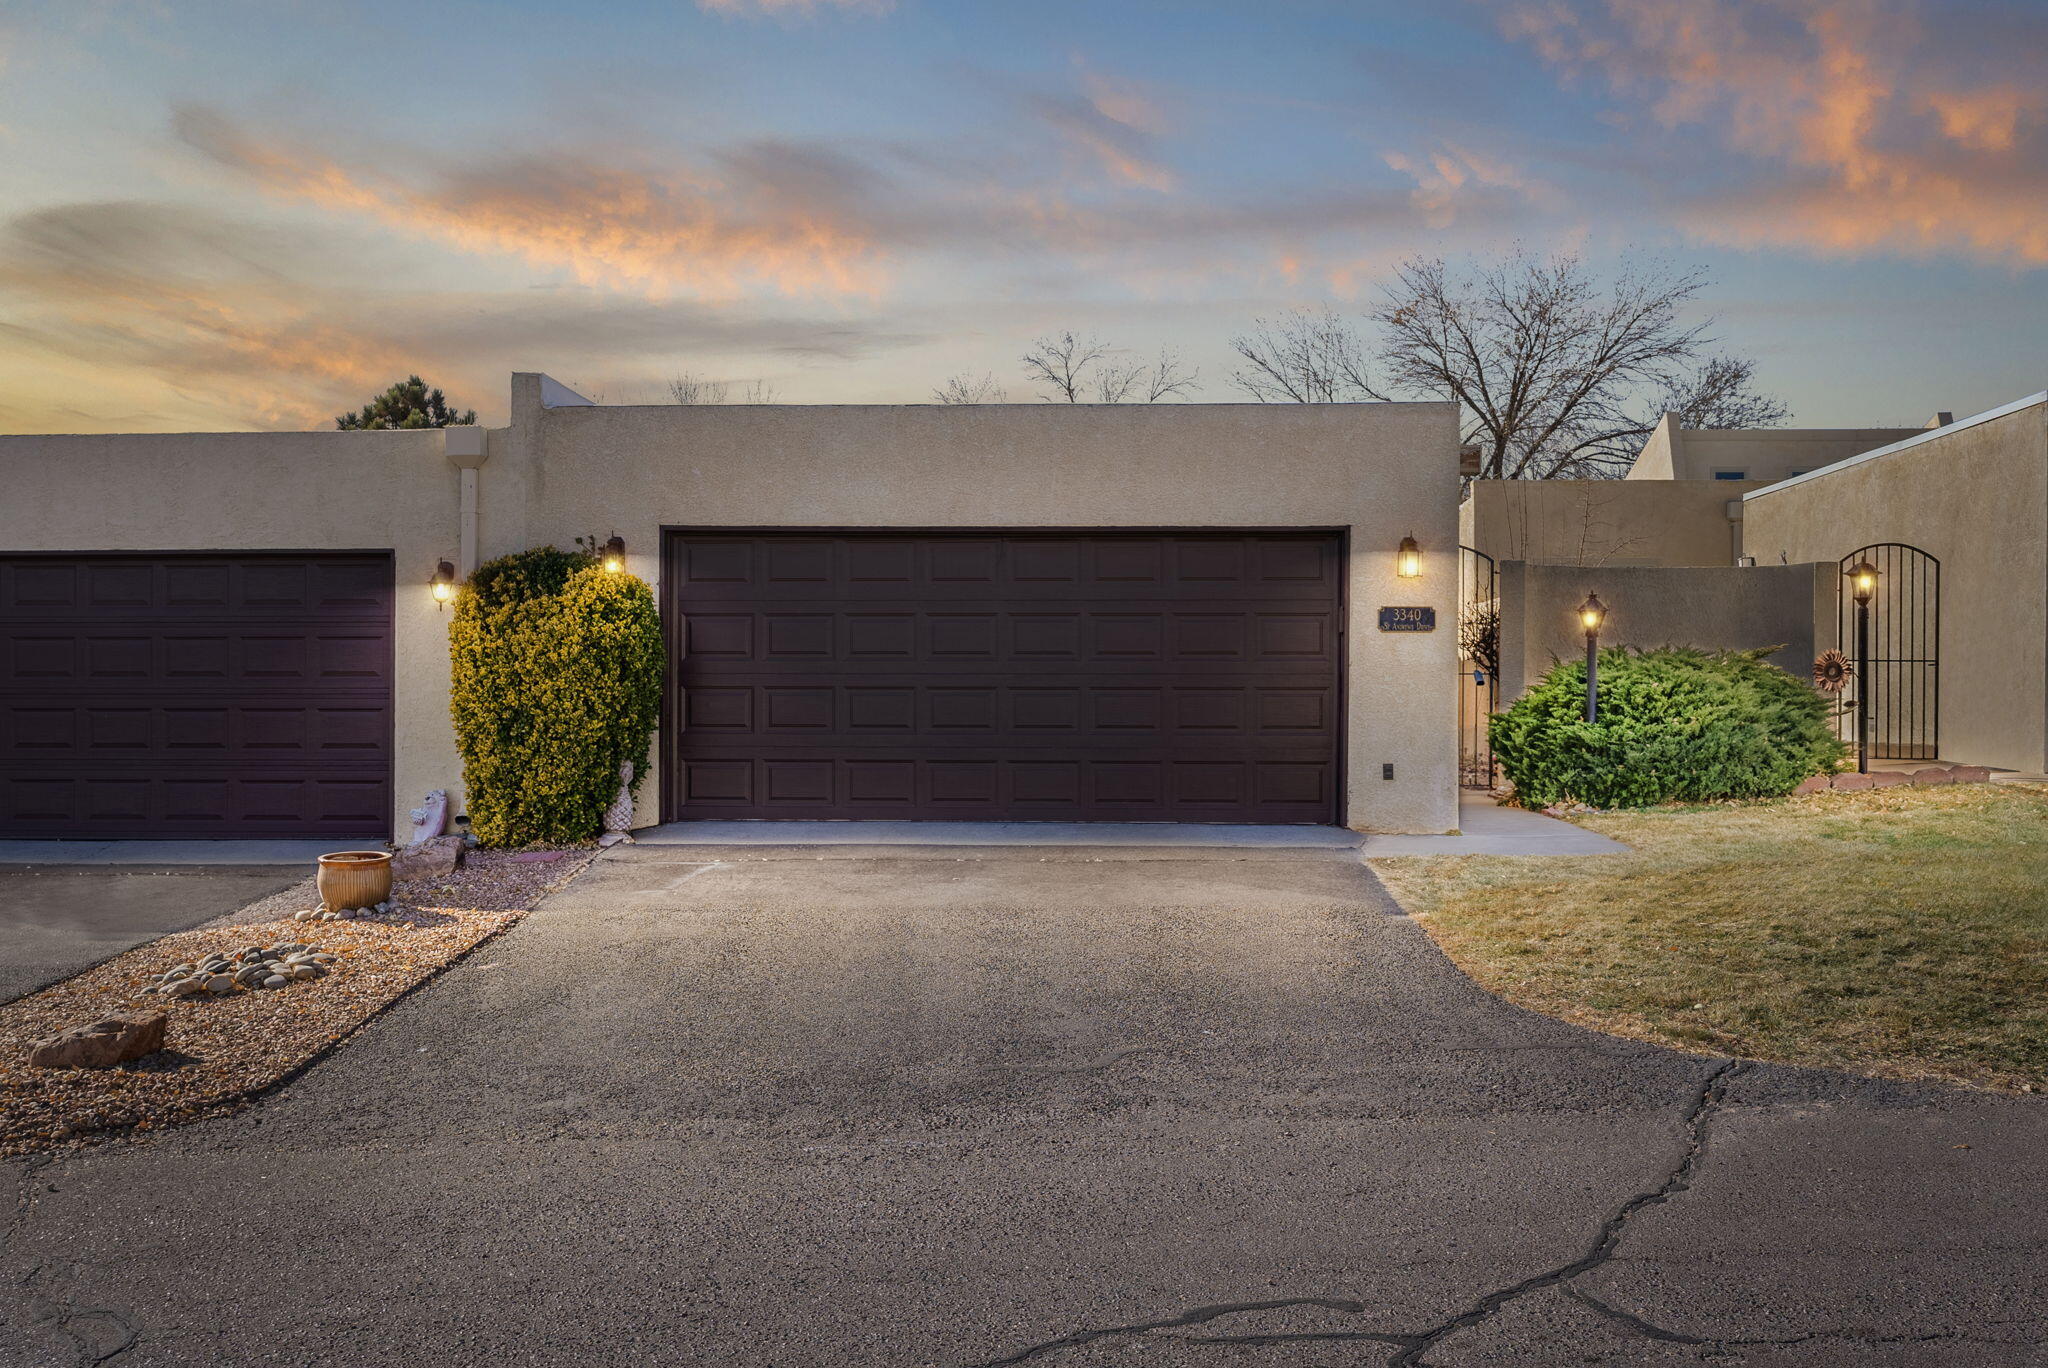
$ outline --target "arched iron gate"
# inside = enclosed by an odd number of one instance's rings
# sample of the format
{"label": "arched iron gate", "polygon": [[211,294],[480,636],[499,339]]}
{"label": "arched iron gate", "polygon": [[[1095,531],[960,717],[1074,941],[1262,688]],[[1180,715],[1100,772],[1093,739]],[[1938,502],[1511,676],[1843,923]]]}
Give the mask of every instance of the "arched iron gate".
{"label": "arched iron gate", "polygon": [[[1841,559],[1843,573],[1866,558],[1878,569],[1877,587],[1870,606],[1868,676],[1853,678],[1839,722],[1841,736],[1855,746],[1857,690],[1869,689],[1870,710],[1869,756],[1873,759],[1937,759],[1939,755],[1939,667],[1940,563],[1934,556],[1907,544],[1886,543],[1864,546]],[[1846,578],[1838,579],[1838,648],[1853,662],[1856,658],[1856,607]]]}
{"label": "arched iron gate", "polygon": [[1465,787],[1492,788],[1497,778],[1489,738],[1489,720],[1499,706],[1499,626],[1498,573],[1494,559],[1472,547],[1459,546],[1458,669],[1460,780]]}

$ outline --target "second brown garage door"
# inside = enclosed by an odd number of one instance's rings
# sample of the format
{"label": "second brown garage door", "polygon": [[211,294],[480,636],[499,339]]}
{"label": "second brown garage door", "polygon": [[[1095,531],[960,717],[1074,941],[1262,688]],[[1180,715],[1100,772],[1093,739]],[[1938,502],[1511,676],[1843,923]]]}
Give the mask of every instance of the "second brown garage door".
{"label": "second brown garage door", "polygon": [[287,554],[171,553],[0,556],[0,838],[252,837],[363,838],[388,831],[392,804],[392,560],[388,554],[308,552]]}
{"label": "second brown garage door", "polygon": [[669,818],[1116,820],[1317,823],[1337,821],[1342,721],[1343,546],[1337,533],[783,533],[671,532],[664,575],[672,655],[665,804]]}

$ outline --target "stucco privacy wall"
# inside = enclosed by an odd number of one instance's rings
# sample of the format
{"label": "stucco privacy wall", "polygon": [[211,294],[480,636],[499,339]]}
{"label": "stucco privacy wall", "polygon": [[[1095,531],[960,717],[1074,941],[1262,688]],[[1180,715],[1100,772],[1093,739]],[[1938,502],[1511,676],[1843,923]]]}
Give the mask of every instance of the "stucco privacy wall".
{"label": "stucco privacy wall", "polygon": [[394,831],[404,826],[405,811],[436,786],[459,791],[460,769],[448,716],[447,616],[427,591],[435,563],[458,554],[458,474],[444,456],[444,434],[438,431],[178,434],[6,437],[0,445],[0,551],[391,550],[395,558],[394,647]]}
{"label": "stucco privacy wall", "polygon": [[1760,482],[1565,480],[1482,480],[1473,482],[1460,509],[1460,541],[1499,560],[1582,566],[1616,565],[1729,566],[1735,564],[1739,535],[1728,508],[1746,490],[1762,487]]}
{"label": "stucco privacy wall", "polygon": [[1832,562],[1866,545],[1895,541],[1919,547],[1941,561],[1940,742],[1943,759],[2037,772],[2048,769],[2048,404],[2036,401],[1985,421],[1964,420],[1906,447],[1798,481],[1757,491],[1745,501],[1745,550],[1762,562],[1814,560]]}
{"label": "stucco privacy wall", "polygon": [[[1452,405],[579,406],[542,408],[538,375],[514,376],[512,430],[495,436],[484,482],[519,490],[526,502],[525,541],[566,543],[576,535],[623,535],[633,573],[658,580],[663,527],[1340,528],[1350,533],[1347,822],[1363,830],[1442,831],[1456,826],[1455,642],[1457,423]],[[1380,633],[1375,626],[1380,605],[1430,605],[1442,626],[1433,633]],[[1425,547],[1424,575],[1408,581],[1395,575],[1395,548],[1406,534]],[[658,819],[659,775],[640,787],[639,822]],[[508,552],[520,539],[491,533],[484,554]]]}
{"label": "stucco privacy wall", "polygon": [[1815,621],[1832,621],[1834,565],[1805,564],[1759,567],[1640,567],[1587,569],[1507,562],[1499,573],[1501,698],[1503,705],[1516,699],[1558,659],[1583,659],[1584,637],[1576,612],[1588,593],[1596,593],[1609,611],[1600,638],[1602,645],[1641,648],[1675,645],[1714,650],[1782,646],[1769,660],[1794,674],[1805,674],[1815,653]]}

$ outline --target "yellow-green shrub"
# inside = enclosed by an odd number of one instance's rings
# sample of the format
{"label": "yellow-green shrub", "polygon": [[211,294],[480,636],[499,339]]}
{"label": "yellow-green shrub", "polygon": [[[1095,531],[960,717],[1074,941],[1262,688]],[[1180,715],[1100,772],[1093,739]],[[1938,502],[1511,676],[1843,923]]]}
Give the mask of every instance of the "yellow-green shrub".
{"label": "yellow-green shrub", "polygon": [[617,792],[620,763],[633,761],[636,785],[647,770],[649,743],[659,715],[665,653],[658,613],[650,587],[636,576],[603,570],[593,556],[546,546],[481,565],[456,598],[450,630],[453,718],[473,832],[486,846],[560,845],[599,835],[605,810]]}

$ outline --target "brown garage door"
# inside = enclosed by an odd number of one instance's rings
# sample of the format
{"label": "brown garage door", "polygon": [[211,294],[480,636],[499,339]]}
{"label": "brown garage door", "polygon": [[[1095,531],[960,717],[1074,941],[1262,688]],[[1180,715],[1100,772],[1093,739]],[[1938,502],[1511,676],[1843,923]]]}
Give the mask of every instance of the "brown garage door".
{"label": "brown garage door", "polygon": [[672,532],[665,553],[673,668],[665,800],[670,817],[1129,820],[1313,823],[1336,821],[1341,728],[1342,549],[1334,533],[1036,534]]}
{"label": "brown garage door", "polygon": [[384,834],[390,826],[392,565],[388,554],[0,555],[0,837],[360,837]]}

